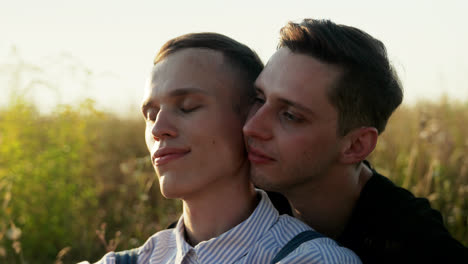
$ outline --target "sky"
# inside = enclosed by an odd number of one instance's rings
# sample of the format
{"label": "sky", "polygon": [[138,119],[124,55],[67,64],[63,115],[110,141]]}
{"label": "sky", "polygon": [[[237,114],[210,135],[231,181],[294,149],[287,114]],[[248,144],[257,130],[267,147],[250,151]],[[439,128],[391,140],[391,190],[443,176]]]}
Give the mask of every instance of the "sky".
{"label": "sky", "polygon": [[131,115],[138,113],[144,85],[152,65],[152,60],[161,46],[169,39],[189,32],[219,32],[246,44],[256,51],[265,63],[276,49],[279,29],[289,21],[298,22],[304,18],[322,18],[362,29],[383,42],[404,86],[404,103],[410,104],[423,99],[436,100],[444,94],[453,99],[468,101],[468,16],[464,16],[468,8],[468,0],[411,1],[398,0],[388,1],[365,0],[345,1],[285,0],[189,1],[120,1],[90,0],[72,1],[68,0],[16,1],[0,0],[0,107],[8,104],[10,94],[14,91],[34,100],[45,111],[60,103],[75,103],[87,98],[93,98],[100,109]]}

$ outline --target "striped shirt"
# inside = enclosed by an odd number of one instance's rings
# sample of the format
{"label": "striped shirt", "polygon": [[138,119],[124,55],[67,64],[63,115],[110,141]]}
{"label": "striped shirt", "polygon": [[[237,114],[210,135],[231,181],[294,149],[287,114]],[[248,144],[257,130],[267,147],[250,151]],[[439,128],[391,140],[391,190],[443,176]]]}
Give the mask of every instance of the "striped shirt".
{"label": "striped shirt", "polygon": [[[138,250],[138,264],[149,263],[160,264],[167,263],[194,264],[223,263],[268,264],[287,242],[296,235],[311,228],[295,218],[285,215],[279,215],[264,191],[257,190],[261,198],[260,202],[249,218],[223,234],[210,240],[201,242],[193,247],[184,240],[184,223],[182,216],[175,228],[161,231],[152,236]],[[305,242],[283,259],[280,263],[361,263],[358,257],[350,250],[340,246],[330,238],[321,237]],[[109,252],[97,263],[102,264],[114,264],[114,252]]]}

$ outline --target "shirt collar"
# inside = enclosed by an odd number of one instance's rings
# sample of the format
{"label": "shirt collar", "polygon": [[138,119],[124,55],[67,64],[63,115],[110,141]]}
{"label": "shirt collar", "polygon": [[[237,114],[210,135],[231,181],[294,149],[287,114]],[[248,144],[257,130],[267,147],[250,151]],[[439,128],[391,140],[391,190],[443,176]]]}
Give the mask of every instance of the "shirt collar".
{"label": "shirt collar", "polygon": [[185,230],[183,222],[183,216],[180,218],[176,227],[173,231],[176,237],[177,252],[175,262],[180,264],[184,258],[193,248],[200,263],[230,263],[234,262],[247,254],[249,250],[253,248],[253,245],[279,220],[279,214],[264,191],[257,189],[257,195],[260,197],[260,201],[253,213],[245,220],[233,228],[217,237],[211,239],[200,243],[194,247],[190,246],[185,240]]}
{"label": "shirt collar", "polygon": [[181,216],[173,232],[176,238],[176,244],[177,250],[176,254],[175,263],[182,263],[183,259],[186,255],[193,247],[185,241],[185,229],[183,220],[183,216]]}

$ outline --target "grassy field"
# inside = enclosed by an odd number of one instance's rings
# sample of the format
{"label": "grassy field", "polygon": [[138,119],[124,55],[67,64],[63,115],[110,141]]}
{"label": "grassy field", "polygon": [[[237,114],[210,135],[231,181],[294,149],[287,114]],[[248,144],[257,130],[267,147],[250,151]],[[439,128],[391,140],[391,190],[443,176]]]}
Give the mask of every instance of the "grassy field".
{"label": "grassy field", "polygon": [[[157,181],[144,144],[144,123],[142,119],[125,119],[96,110],[92,101],[86,101],[76,107],[60,106],[51,114],[41,115],[32,104],[17,98],[6,108],[0,110],[0,263],[73,263],[85,259],[96,262],[107,250],[131,248],[141,244],[153,233],[165,227],[177,218],[180,210],[180,202],[167,200],[160,196]],[[422,103],[412,106],[403,106],[395,113],[370,160],[380,172],[417,195],[427,197],[435,208],[440,210],[451,233],[464,244],[468,245],[468,141],[468,104],[452,102],[442,99],[436,103]]]}
{"label": "grassy field", "polygon": [[454,102],[442,97],[437,103],[431,102],[421,102],[411,107],[405,106],[398,109],[391,119],[387,129],[380,138],[376,149],[370,159],[379,172],[387,176],[399,185],[412,191],[415,195],[428,198],[432,206],[440,211],[449,230],[454,236],[466,246],[468,245],[468,128],[468,103]]}

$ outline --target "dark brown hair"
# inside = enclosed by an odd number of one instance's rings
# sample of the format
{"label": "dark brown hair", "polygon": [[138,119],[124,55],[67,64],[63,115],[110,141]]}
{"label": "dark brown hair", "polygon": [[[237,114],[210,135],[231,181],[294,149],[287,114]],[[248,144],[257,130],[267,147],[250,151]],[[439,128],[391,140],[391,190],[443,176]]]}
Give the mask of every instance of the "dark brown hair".
{"label": "dark brown hair", "polygon": [[328,20],[304,19],[301,24],[290,22],[280,30],[280,40],[278,48],[286,47],[293,52],[301,53],[312,56],[322,62],[338,66],[342,71],[341,76],[335,85],[329,89],[328,97],[332,105],[338,110],[338,133],[343,136],[354,129],[363,126],[375,127],[380,133],[384,131],[387,121],[395,109],[401,104],[403,96],[401,84],[395,71],[388,59],[386,49],[383,43],[363,31],[353,27],[342,25],[338,25]]}

